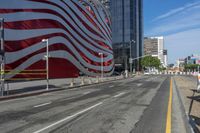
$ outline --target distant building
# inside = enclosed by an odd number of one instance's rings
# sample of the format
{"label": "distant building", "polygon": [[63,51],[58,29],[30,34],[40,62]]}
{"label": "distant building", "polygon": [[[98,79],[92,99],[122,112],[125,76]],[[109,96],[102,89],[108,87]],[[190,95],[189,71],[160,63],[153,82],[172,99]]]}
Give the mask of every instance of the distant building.
{"label": "distant building", "polygon": [[147,55],[158,56],[158,42],[157,38],[149,38],[145,37],[144,42],[144,55]]}
{"label": "distant building", "polygon": [[164,64],[165,66],[163,67],[167,67],[168,65],[168,50],[164,49],[163,52],[164,60]]}
{"label": "distant building", "polygon": [[162,36],[160,37],[145,37],[144,40],[144,54],[147,55],[152,55],[150,56],[158,57],[159,60],[160,58],[161,64],[165,67],[167,67],[168,61],[167,63],[168,58],[167,60],[167,54],[168,54],[167,50],[164,49],[164,37]]}
{"label": "distant building", "polygon": [[184,59],[178,59],[176,62],[176,67],[178,67],[179,68],[184,67],[185,61]]}
{"label": "distant building", "polygon": [[185,64],[199,64],[200,66],[200,55],[196,55],[194,54],[185,58]]}

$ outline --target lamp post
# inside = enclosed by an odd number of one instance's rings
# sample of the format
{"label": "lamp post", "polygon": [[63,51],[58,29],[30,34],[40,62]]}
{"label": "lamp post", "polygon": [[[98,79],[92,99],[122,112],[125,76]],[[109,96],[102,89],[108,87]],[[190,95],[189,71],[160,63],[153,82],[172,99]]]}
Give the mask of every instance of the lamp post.
{"label": "lamp post", "polygon": [[0,78],[1,82],[0,80],[1,84],[1,96],[5,95],[4,94],[4,91],[5,87],[4,86],[5,72],[4,73],[5,65],[5,58],[4,43],[4,19],[2,18],[0,18],[0,34],[1,32],[0,39],[0,45],[1,43],[0,50],[1,61],[0,64],[1,62],[0,67],[1,71],[0,69],[1,75],[0,73]]}
{"label": "lamp post", "polygon": [[132,57],[132,43],[136,44],[135,43],[135,40],[131,40],[130,43],[130,56],[129,60],[130,66],[130,73],[132,73],[132,62],[133,64]]}
{"label": "lamp post", "polygon": [[43,39],[42,42],[45,43],[46,43],[46,56],[45,54],[46,62],[46,79],[47,81],[46,90],[49,90],[49,40],[47,39]]}
{"label": "lamp post", "polygon": [[101,77],[103,80],[103,53],[99,53],[99,54],[101,57]]}

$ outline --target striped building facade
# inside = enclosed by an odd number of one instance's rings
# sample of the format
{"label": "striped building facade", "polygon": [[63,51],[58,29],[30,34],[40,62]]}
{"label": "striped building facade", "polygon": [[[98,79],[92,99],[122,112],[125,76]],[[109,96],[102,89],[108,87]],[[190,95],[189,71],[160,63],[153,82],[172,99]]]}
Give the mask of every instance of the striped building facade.
{"label": "striped building facade", "polygon": [[[41,74],[37,72],[45,70],[46,67],[44,57],[46,54],[46,45],[42,43],[42,39],[49,39],[49,74],[50,78],[78,77],[80,72],[90,76],[97,76],[101,74],[101,67],[103,66],[104,75],[111,75],[114,69],[111,33],[111,20],[109,14],[98,0],[0,0],[0,18],[4,18],[4,36],[5,62],[5,69],[8,73],[5,78],[43,78],[47,74]],[[23,74],[24,70],[27,73]],[[103,63],[102,62],[103,57]]]}

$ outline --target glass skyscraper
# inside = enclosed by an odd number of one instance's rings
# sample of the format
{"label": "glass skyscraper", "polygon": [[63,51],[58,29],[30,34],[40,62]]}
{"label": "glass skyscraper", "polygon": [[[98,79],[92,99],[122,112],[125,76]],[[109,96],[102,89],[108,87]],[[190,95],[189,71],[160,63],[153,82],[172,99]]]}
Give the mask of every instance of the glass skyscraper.
{"label": "glass skyscraper", "polygon": [[[113,46],[116,66],[121,66],[121,69],[128,69],[129,65],[130,52],[131,51],[131,58],[137,58],[143,55],[143,0],[110,0],[110,8],[112,20],[112,28]],[[133,62],[134,68],[139,69],[139,65],[138,61],[134,60]],[[130,50],[130,44],[132,45],[131,50]]]}

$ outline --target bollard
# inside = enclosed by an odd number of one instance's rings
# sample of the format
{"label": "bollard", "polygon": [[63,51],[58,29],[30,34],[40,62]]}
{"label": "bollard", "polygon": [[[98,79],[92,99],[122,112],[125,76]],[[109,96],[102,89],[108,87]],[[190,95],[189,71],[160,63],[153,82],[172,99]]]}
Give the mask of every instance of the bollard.
{"label": "bollard", "polygon": [[97,77],[96,83],[99,83],[99,77]]}
{"label": "bollard", "polygon": [[74,78],[72,78],[70,85],[70,87],[73,87],[74,85]]}
{"label": "bollard", "polygon": [[81,85],[84,85],[84,77],[81,77]]}
{"label": "bollard", "polygon": [[125,70],[125,77],[128,78],[128,70]]}
{"label": "bollard", "polygon": [[87,83],[92,84],[92,81],[89,77],[89,82]]}
{"label": "bollard", "polygon": [[200,93],[200,74],[198,74],[197,83],[197,92]]}

